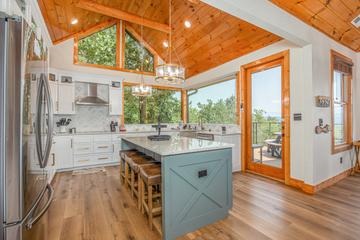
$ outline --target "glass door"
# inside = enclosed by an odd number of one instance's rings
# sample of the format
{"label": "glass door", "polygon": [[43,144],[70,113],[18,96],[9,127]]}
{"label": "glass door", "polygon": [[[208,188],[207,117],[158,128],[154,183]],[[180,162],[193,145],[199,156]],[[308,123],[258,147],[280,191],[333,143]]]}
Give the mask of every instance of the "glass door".
{"label": "glass door", "polygon": [[280,59],[251,67],[246,70],[246,78],[245,91],[246,97],[245,101],[246,109],[245,133],[246,137],[246,169],[253,172],[279,179],[284,179],[284,151],[287,146],[284,142],[285,131],[284,112],[284,108],[283,104],[284,100],[284,77],[283,60]]}

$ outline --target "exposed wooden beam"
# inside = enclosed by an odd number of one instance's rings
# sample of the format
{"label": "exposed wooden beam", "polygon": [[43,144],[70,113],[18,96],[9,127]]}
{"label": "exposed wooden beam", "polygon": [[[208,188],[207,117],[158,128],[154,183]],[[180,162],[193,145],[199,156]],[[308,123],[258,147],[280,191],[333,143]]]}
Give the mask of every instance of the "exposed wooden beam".
{"label": "exposed wooden beam", "polygon": [[83,9],[93,12],[119,19],[130,22],[161,31],[167,33],[171,32],[170,31],[170,27],[168,25],[143,18],[137,15],[132,14],[121,10],[112,8],[92,1],[86,0],[80,0],[77,4],[76,6]]}

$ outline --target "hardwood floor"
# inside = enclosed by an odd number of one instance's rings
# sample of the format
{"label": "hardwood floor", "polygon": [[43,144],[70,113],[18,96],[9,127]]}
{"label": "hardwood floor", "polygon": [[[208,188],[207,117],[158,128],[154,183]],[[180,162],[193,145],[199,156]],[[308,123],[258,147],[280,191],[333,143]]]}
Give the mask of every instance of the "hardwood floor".
{"label": "hardwood floor", "polygon": [[[300,239],[359,239],[360,233],[360,175],[350,177],[335,185],[320,192],[314,196],[307,195],[277,182],[253,175],[236,173],[233,177],[234,187],[234,199],[233,208],[228,218],[188,234],[177,240],[192,240],[269,239]],[[54,180],[55,198],[49,210],[49,231],[51,235],[50,240],[76,240],[80,239],[89,240],[150,240],[161,239],[158,234],[149,230],[146,220],[138,210],[128,191],[121,186],[119,180],[118,167],[108,167],[106,173],[101,173],[73,176],[71,172],[59,173]]]}

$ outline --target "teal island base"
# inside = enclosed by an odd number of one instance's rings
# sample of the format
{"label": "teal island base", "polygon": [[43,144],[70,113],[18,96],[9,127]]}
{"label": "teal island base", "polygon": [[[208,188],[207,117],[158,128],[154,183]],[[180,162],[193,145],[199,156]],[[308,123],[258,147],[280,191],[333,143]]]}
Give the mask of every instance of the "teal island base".
{"label": "teal island base", "polygon": [[[209,224],[225,218],[232,206],[232,145],[223,145],[215,147],[209,147],[210,141],[194,139],[190,141],[203,141],[194,143],[201,148],[192,148],[187,151],[161,151],[155,144],[164,144],[164,142],[150,143],[146,140],[140,140],[139,137],[122,139],[122,150],[136,149],[152,157],[161,162],[162,178],[162,238],[165,240],[171,240]],[[184,141],[189,144],[187,140],[181,140],[183,144]],[[169,143],[169,147],[174,146],[174,144]],[[202,148],[203,145],[207,145],[207,148]]]}

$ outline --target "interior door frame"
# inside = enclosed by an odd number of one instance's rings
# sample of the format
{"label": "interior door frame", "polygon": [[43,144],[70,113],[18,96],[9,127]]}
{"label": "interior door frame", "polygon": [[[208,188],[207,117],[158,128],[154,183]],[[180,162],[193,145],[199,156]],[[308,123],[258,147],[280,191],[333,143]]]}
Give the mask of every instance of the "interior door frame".
{"label": "interior door frame", "polygon": [[[242,106],[241,113],[241,126],[242,134],[241,138],[242,142],[241,144],[242,170],[243,172],[247,171],[254,172],[261,175],[283,181],[287,184],[289,184],[290,178],[290,77],[289,73],[290,69],[289,54],[289,50],[281,52],[261,59],[242,66],[241,67],[241,95],[240,106]],[[280,174],[276,171],[272,171],[274,167],[263,166],[254,171],[248,169],[248,162],[252,160],[251,153],[252,136],[251,132],[251,128],[247,127],[252,120],[249,111],[251,112],[251,94],[248,86],[249,81],[247,76],[250,70],[255,68],[265,70],[273,67],[277,64],[282,65],[282,115],[283,121],[282,125],[283,139],[282,147],[283,149],[282,153],[283,157],[282,166],[282,174]]]}

